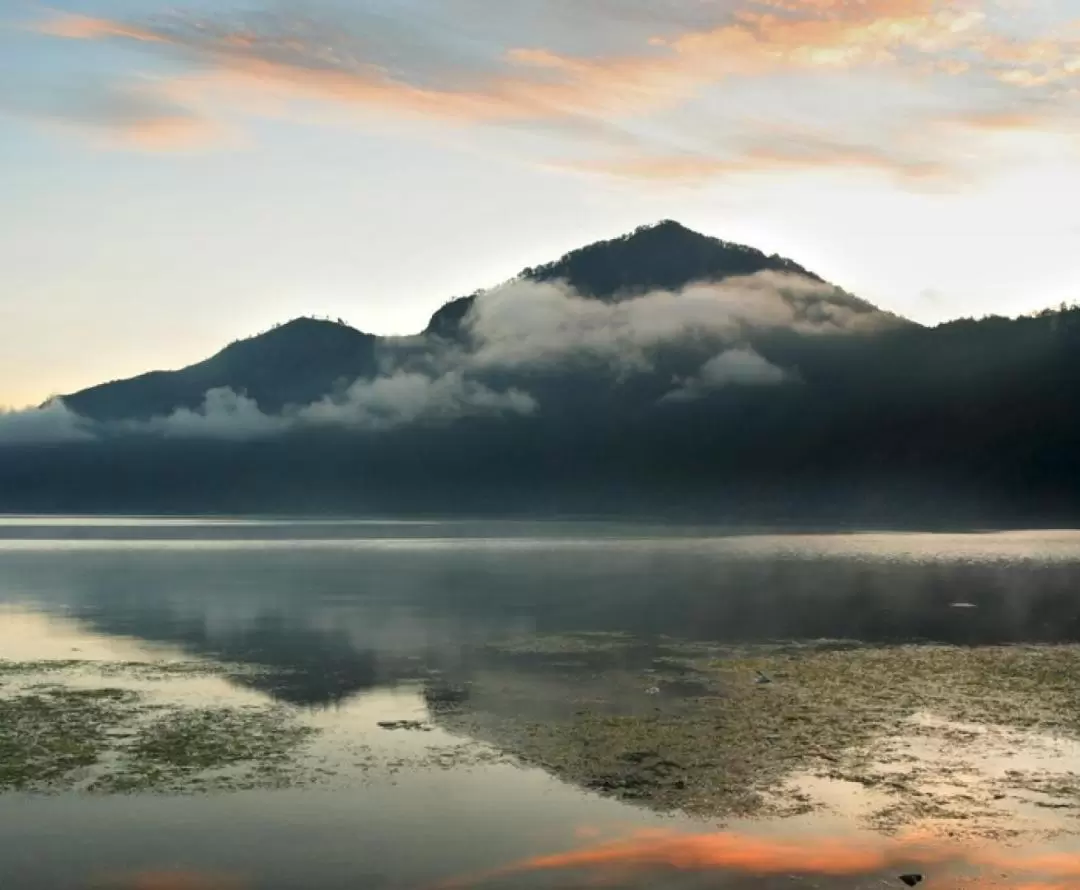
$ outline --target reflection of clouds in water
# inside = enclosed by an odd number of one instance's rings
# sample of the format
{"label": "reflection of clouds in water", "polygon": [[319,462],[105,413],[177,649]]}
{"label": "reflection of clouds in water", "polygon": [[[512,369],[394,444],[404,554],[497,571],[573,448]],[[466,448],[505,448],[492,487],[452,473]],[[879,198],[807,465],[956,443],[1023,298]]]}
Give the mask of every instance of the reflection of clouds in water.
{"label": "reflection of clouds in water", "polygon": [[250,882],[241,876],[229,873],[188,870],[145,870],[128,874],[110,875],[94,885],[102,890],[244,890],[251,886]]}
{"label": "reflection of clouds in water", "polygon": [[1013,564],[1031,561],[1044,562],[1080,562],[1080,532],[1073,530],[1036,530],[954,534],[950,533],[894,532],[880,533],[752,535],[732,537],[730,541],[732,552],[745,554],[818,558],[874,559],[904,563],[931,563],[970,562]]}
{"label": "reflection of clouds in water", "polygon": [[[754,886],[773,886],[765,883],[770,876],[783,877],[786,886],[800,878],[830,878],[829,888],[852,888],[870,886],[901,886],[898,874],[925,871],[936,881],[994,879],[992,886],[1004,890],[1074,890],[1080,877],[1080,854],[1069,852],[1044,852],[983,847],[975,848],[946,843],[916,834],[890,838],[868,835],[833,838],[816,834],[763,836],[733,832],[688,833],[651,829],[561,853],[532,857],[486,873],[463,877],[439,884],[437,890],[454,890],[499,884],[505,878],[543,872],[590,872],[595,883],[607,886],[640,886],[637,879],[663,874],[667,886],[678,886],[678,874],[693,875],[704,873],[755,878]],[[578,836],[589,840],[595,833],[589,829]],[[651,880],[641,886],[656,886]]]}
{"label": "reflection of clouds in water", "polygon": [[94,633],[83,623],[64,616],[42,614],[20,605],[10,606],[0,604],[0,652],[3,659],[15,662],[79,660],[93,662],[145,662],[163,659],[175,660],[181,651],[172,647],[148,646],[140,640],[119,636]]}
{"label": "reflection of clouds in water", "polygon": [[562,853],[533,857],[485,874],[462,878],[442,885],[440,890],[469,887],[512,875],[554,871],[577,871],[608,872],[615,879],[653,870],[685,872],[728,872],[759,876],[782,875],[790,881],[796,876],[861,877],[890,874],[912,867],[941,869],[964,860],[959,850],[913,839],[807,837],[803,838],[765,837],[729,832],[691,834],[660,830],[644,830],[623,838]]}

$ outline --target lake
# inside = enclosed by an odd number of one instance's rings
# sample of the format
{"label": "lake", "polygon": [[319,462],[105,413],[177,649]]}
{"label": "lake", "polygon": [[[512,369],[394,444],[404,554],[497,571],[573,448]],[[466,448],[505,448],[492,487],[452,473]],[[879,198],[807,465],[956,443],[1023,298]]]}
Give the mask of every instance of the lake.
{"label": "lake", "polygon": [[0,887],[183,890],[218,888],[577,888],[582,887],[861,888],[902,885],[899,874],[925,874],[925,886],[1064,888],[1080,880],[1080,532],[774,534],[758,530],[600,522],[407,522],[5,517],[0,529]]}

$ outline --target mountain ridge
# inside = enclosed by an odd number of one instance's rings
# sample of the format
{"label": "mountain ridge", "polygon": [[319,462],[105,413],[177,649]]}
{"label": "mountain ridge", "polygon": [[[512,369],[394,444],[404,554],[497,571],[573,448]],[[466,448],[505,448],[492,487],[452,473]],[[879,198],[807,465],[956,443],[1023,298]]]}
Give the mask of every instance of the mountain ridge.
{"label": "mountain ridge", "polygon": [[[157,370],[124,379],[105,382],[58,398],[73,412],[96,421],[144,420],[178,410],[197,410],[210,390],[226,388],[249,396],[266,412],[279,412],[287,406],[307,404],[334,393],[336,388],[377,373],[379,345],[394,339],[369,334],[344,323],[301,316],[255,336],[235,341],[206,359],[173,371]],[[512,281],[542,283],[563,282],[586,299],[615,303],[654,291],[676,291],[696,283],[715,283],[764,272],[801,276],[809,281],[825,284],[823,280],[794,261],[746,246],[700,234],[672,220],[662,220],[618,237],[589,244],[545,265],[523,269]],[[434,312],[426,328],[417,336],[454,340],[461,336],[461,325],[478,298],[489,291],[479,291],[469,296],[451,300]],[[861,311],[880,311],[868,303],[851,298]]]}

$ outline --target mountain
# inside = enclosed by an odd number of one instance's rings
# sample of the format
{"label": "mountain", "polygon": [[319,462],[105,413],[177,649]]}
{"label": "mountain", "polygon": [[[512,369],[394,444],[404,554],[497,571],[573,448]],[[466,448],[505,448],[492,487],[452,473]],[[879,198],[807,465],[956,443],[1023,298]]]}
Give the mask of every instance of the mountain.
{"label": "mountain", "polygon": [[[928,329],[883,312],[788,260],[698,235],[670,221],[574,252],[496,288],[446,304],[416,338],[377,338],[338,324],[304,318],[235,344],[196,366],[107,384],[69,396],[47,416],[78,434],[30,444],[23,435],[4,443],[0,417],[0,510],[46,512],[473,514],[650,514],[761,523],[916,525],[1070,524],[1080,521],[1080,309],[1063,309],[1015,319],[960,320]],[[206,399],[215,390],[231,398]]]}
{"label": "mountain", "polygon": [[[182,409],[198,409],[209,390],[225,388],[248,395],[264,412],[278,412],[288,405],[304,405],[322,398],[339,386],[376,374],[380,339],[339,323],[303,317],[232,345],[206,360],[176,371],[156,371],[130,379],[106,383],[60,398],[73,412],[98,421],[143,420]],[[550,264],[523,270],[517,280],[537,283],[563,281],[585,298],[608,302],[627,299],[655,290],[676,291],[693,283],[714,282],[765,272],[795,274],[820,283],[821,279],[793,261],[696,233],[670,220],[640,228],[631,234],[576,250]],[[461,335],[460,325],[480,294],[449,302],[435,313],[423,334],[452,339]],[[876,312],[872,305],[848,296],[844,298],[861,312]]]}

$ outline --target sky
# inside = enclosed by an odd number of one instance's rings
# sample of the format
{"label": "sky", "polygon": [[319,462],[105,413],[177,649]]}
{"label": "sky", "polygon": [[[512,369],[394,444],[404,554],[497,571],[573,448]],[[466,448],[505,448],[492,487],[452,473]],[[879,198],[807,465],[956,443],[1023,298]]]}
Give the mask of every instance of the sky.
{"label": "sky", "polygon": [[196,362],[230,342],[300,315],[329,316],[376,334],[414,334],[444,301],[499,282],[576,247],[668,217],[715,236],[790,257],[828,280],[886,309],[929,324],[961,316],[1023,313],[1077,299],[1080,282],[1080,0],[251,0],[60,0],[55,4],[0,0],[0,405],[19,407],[103,381]]}

